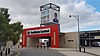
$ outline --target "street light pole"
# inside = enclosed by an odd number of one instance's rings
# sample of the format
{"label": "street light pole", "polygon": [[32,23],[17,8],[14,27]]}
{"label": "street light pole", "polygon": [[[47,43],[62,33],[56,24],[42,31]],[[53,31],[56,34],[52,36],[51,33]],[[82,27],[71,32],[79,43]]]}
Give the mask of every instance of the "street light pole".
{"label": "street light pole", "polygon": [[[76,20],[77,18],[78,26],[78,41],[77,39],[78,43],[77,43],[79,46],[79,51],[81,52],[80,40],[80,35],[79,30],[80,32],[79,25],[79,15],[69,15],[69,17],[75,17]],[[76,49],[78,47],[77,45]]]}

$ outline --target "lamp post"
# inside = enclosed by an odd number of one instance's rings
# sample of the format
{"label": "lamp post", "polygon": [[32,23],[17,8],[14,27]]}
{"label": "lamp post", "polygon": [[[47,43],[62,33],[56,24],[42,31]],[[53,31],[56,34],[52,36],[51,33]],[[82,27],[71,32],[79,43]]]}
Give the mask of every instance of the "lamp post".
{"label": "lamp post", "polygon": [[77,50],[77,47],[79,46],[79,50],[81,52],[80,40],[80,36],[79,29],[80,31],[79,26],[79,15],[69,15],[69,17],[73,17],[77,20],[78,24],[78,35],[77,42],[78,40],[78,46],[77,45],[75,46],[77,46],[76,48]]}

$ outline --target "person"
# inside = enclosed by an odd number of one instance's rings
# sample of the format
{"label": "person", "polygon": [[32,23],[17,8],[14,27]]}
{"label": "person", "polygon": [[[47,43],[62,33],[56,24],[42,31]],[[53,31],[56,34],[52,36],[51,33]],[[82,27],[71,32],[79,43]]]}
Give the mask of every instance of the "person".
{"label": "person", "polygon": [[36,46],[37,46],[38,49],[39,47],[39,43],[38,42]]}
{"label": "person", "polygon": [[58,23],[57,14],[58,13],[54,13],[54,17],[53,22]]}
{"label": "person", "polygon": [[49,41],[46,42],[47,46],[47,49],[49,49]]}
{"label": "person", "polygon": [[40,42],[39,45],[42,49],[42,42]]}
{"label": "person", "polygon": [[44,48],[45,50],[45,43],[43,41],[42,45]]}

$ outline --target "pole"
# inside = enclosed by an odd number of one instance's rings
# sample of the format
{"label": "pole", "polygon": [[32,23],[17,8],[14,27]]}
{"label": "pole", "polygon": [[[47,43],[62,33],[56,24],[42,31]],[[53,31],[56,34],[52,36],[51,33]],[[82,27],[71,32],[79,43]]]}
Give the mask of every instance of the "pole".
{"label": "pole", "polygon": [[74,16],[77,20],[78,24],[78,41],[79,51],[81,52],[80,40],[80,34],[79,30],[80,32],[79,25],[79,15],[73,15],[73,18]]}
{"label": "pole", "polygon": [[75,17],[76,20],[77,18],[78,26],[78,39],[77,37],[78,41],[79,51],[81,52],[80,40],[80,35],[79,30],[80,32],[79,25],[79,15],[71,15],[68,17],[73,17],[71,16]]}
{"label": "pole", "polygon": [[79,15],[77,20],[78,22],[78,32],[79,44],[79,51],[81,52],[80,40],[80,36],[79,29],[80,31],[79,26]]}

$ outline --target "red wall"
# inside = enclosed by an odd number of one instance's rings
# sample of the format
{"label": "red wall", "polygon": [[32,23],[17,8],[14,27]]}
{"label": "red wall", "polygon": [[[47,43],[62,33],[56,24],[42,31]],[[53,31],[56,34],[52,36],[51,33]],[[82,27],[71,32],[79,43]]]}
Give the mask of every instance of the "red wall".
{"label": "red wall", "polygon": [[[26,47],[27,43],[26,45],[27,41],[26,42],[27,38],[27,37],[38,38],[38,37],[42,37],[51,36],[51,47],[54,48],[58,48],[59,46],[59,40],[58,42],[59,38],[58,25],[56,24],[57,25],[48,26],[38,27],[32,28],[24,29],[22,35],[22,47]],[[50,28],[50,33],[46,34],[41,34],[31,35],[27,35],[27,31],[30,30],[36,30],[41,29],[45,29],[46,28]]]}

